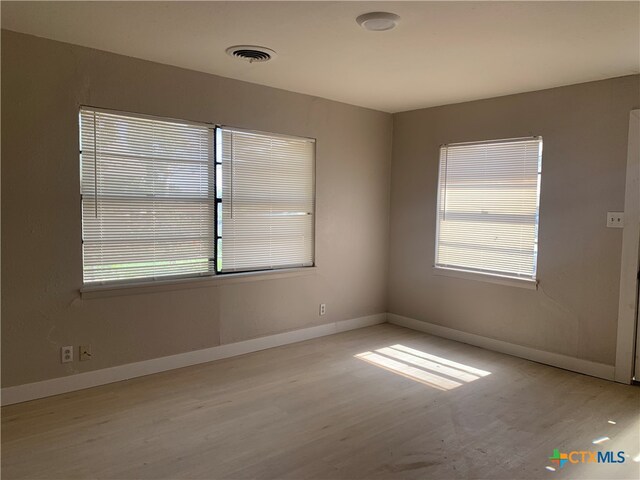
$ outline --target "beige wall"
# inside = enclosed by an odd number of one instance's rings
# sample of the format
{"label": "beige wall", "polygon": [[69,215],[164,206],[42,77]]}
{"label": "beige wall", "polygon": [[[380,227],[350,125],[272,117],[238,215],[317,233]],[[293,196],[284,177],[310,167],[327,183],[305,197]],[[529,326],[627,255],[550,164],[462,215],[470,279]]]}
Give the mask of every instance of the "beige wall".
{"label": "beige wall", "polygon": [[[391,196],[389,304],[390,312],[468,332],[539,349],[612,365],[615,359],[616,335],[622,230],[605,228],[606,211],[623,211],[629,110],[640,106],[640,76],[636,75],[516,95],[414,111],[394,115],[393,155]],[[433,275],[439,145],[445,143],[525,136],[542,134],[544,143],[540,213],[538,275],[540,283],[537,291],[476,281]]]}
{"label": "beige wall", "polygon": [[[392,120],[391,115],[321,99],[4,31],[2,39],[2,381],[4,387],[163,356],[385,311]],[[77,113],[81,104],[317,138],[317,271],[310,275],[201,288],[84,300],[78,292],[82,282],[81,233]],[[59,346],[92,344],[93,360],[62,365],[59,360]],[[327,303],[327,316],[318,317],[318,303]]]}

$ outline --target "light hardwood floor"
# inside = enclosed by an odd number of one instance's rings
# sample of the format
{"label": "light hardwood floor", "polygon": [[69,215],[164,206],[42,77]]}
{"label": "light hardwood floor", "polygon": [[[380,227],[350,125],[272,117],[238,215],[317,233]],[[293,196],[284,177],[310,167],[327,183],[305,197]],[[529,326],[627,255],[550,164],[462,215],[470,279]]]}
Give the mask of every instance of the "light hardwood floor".
{"label": "light hardwood floor", "polygon": [[[616,384],[385,324],[206,364],[2,408],[2,479],[44,478],[161,479],[195,478],[218,479],[453,479],[640,478],[640,464],[633,460],[640,452],[640,388]],[[555,471],[546,470],[554,447],[562,451],[624,450],[629,456],[623,464],[569,464]],[[595,446],[592,441],[605,435],[611,439]]]}

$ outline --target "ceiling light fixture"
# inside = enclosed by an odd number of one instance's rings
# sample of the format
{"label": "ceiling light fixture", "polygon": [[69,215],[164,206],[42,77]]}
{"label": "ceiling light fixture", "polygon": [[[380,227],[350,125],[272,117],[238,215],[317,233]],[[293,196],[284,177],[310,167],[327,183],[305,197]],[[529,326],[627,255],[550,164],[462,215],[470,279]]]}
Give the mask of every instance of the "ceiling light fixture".
{"label": "ceiling light fixture", "polygon": [[386,31],[395,28],[400,19],[399,15],[387,12],[371,12],[358,16],[355,21],[362,27],[370,31]]}
{"label": "ceiling light fixture", "polygon": [[265,47],[246,45],[235,45],[237,46],[232,46],[226,49],[226,53],[232,57],[244,60],[250,63],[262,62],[266,62],[277,56],[276,52],[270,49]]}

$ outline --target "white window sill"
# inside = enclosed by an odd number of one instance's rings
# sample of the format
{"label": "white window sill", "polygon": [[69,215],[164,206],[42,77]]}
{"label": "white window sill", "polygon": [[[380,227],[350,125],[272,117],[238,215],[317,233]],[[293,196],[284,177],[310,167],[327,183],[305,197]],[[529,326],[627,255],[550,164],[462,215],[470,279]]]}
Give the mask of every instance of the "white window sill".
{"label": "white window sill", "polygon": [[210,287],[257,281],[314,275],[317,270],[317,266],[238,273],[187,278],[137,282],[113,284],[83,286],[80,290],[82,298],[87,299],[107,297],[161,292],[166,291]]}
{"label": "white window sill", "polygon": [[433,271],[435,275],[446,276],[471,280],[518,287],[523,288],[537,290],[538,281],[514,277],[505,276],[493,274],[489,274],[442,267],[433,266]]}

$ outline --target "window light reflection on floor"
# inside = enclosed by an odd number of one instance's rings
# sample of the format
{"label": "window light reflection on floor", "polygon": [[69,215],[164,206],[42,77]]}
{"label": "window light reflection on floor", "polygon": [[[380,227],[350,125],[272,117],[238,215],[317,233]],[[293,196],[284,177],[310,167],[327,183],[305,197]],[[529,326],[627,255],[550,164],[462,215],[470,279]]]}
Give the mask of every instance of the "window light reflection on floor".
{"label": "window light reflection on floor", "polygon": [[418,382],[440,390],[450,390],[490,374],[490,372],[459,363],[405,346],[398,344],[378,349],[374,352],[368,351],[355,355],[355,357],[379,367]]}
{"label": "window light reflection on floor", "polygon": [[593,444],[597,445],[605,442],[609,440],[610,440],[610,438],[606,436],[602,437],[601,437],[592,441]]}

